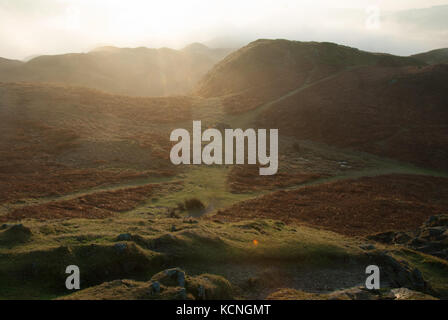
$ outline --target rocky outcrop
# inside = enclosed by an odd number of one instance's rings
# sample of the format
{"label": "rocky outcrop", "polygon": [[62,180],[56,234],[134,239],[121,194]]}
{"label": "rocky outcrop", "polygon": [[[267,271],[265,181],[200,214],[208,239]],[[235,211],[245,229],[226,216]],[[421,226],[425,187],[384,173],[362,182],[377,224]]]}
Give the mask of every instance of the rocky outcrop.
{"label": "rocky outcrop", "polygon": [[204,274],[197,276],[189,276],[184,271],[179,268],[172,268],[160,272],[156,274],[147,282],[142,282],[130,280],[117,280],[103,283],[103,284],[85,289],[71,295],[65,297],[62,299],[77,300],[106,299],[109,300],[119,299],[140,300],[138,299],[151,300],[196,300],[215,299],[224,300],[233,298],[231,284],[224,278],[218,275]]}
{"label": "rocky outcrop", "polygon": [[438,257],[443,259],[448,260],[448,215],[437,215],[429,218],[419,229],[408,232],[386,232],[373,235],[368,237],[367,239],[386,244],[395,244],[404,245],[415,250]]}
{"label": "rocky outcrop", "polygon": [[376,257],[376,259],[379,263],[381,270],[381,276],[386,283],[388,288],[398,288],[402,287],[421,292],[431,293],[432,289],[429,284],[424,278],[420,270],[414,267],[410,266],[408,262],[403,260],[398,260],[388,253],[383,253]]}
{"label": "rocky outcrop", "polygon": [[427,294],[405,288],[400,288],[381,290],[369,290],[365,288],[361,287],[356,287],[334,292],[328,295],[328,299],[333,300],[436,300],[438,299]]}
{"label": "rocky outcrop", "polygon": [[347,289],[339,290],[326,294],[310,293],[299,290],[284,288],[271,293],[267,298],[269,300],[437,300],[437,298],[427,294],[405,288],[400,288],[380,290],[369,290],[363,287],[353,287]]}

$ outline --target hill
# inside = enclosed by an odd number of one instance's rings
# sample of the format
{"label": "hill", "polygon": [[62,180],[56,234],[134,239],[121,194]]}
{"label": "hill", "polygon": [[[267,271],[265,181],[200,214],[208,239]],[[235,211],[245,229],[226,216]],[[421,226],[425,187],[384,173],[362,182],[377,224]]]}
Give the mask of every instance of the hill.
{"label": "hill", "polygon": [[188,93],[200,78],[216,63],[229,53],[229,49],[212,49],[202,46],[199,51],[196,46],[190,46],[182,50],[174,50],[166,48],[159,49],[102,47],[87,53],[75,53],[60,55],[36,57],[25,63],[16,64],[10,63],[8,68],[2,68],[0,63],[0,81],[7,82],[36,82],[59,83],[70,85],[83,86],[118,94],[137,96],[164,96]]}
{"label": "hill", "polygon": [[303,140],[322,142],[329,145],[365,151],[427,167],[448,170],[447,128],[448,114],[448,67],[443,65],[431,66],[414,58],[367,52],[330,43],[302,42],[279,40],[258,40],[230,55],[207,74],[196,90],[199,95],[207,97],[220,97],[227,114],[239,114],[246,111],[254,111],[243,116],[248,119],[255,119],[258,127],[279,128],[281,133]]}
{"label": "hill", "polygon": [[438,49],[423,53],[414,55],[412,57],[419,60],[423,61],[428,64],[447,64],[448,62],[448,48],[444,48],[442,49]]}
{"label": "hill", "polygon": [[196,94],[205,97],[225,97],[224,103],[228,108],[229,113],[240,112],[257,107],[265,102],[269,101],[303,85],[314,82],[346,69],[361,65],[394,66],[412,65],[416,66],[425,64],[416,59],[385,54],[379,54],[371,53],[352,48],[331,43],[305,42],[282,40],[265,40],[261,39],[251,43],[243,48],[231,54],[213,68],[202,80],[197,87]]}

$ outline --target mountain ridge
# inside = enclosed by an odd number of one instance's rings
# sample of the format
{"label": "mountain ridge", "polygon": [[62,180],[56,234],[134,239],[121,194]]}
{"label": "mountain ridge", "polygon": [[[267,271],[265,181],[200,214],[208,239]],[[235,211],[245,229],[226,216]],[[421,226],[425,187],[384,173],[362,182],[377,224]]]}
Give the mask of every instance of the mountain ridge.
{"label": "mountain ridge", "polygon": [[200,78],[217,62],[225,56],[231,49],[211,49],[204,46],[201,50],[177,50],[166,48],[155,49],[142,47],[136,48],[119,48],[111,46],[97,48],[87,53],[72,53],[56,55],[44,55],[35,57],[27,62],[17,63],[10,63],[1,68],[0,81],[5,82],[33,82],[56,83],[88,87],[116,94],[136,96],[164,96],[184,94],[189,92]]}

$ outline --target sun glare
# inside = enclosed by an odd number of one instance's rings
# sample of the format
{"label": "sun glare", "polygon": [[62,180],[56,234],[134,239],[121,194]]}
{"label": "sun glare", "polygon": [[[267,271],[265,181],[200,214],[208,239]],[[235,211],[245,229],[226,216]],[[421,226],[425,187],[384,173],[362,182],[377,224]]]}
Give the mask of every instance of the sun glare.
{"label": "sun glare", "polygon": [[[430,0],[423,2],[419,0],[351,0],[338,2],[331,0],[212,0],[168,0],[164,1],[144,0],[37,0],[30,1],[18,0],[0,1],[0,48],[4,57],[23,59],[35,54],[57,54],[72,52],[88,51],[98,46],[109,45],[121,47],[168,47],[179,49],[193,42],[199,42],[212,46],[226,46],[237,47],[259,38],[282,38],[306,41],[310,40],[342,43],[367,50],[386,51],[403,54],[401,51],[415,51],[413,43],[418,41],[420,50],[422,35],[406,32],[394,25],[388,28],[381,28],[388,36],[408,41],[412,48],[400,50],[384,45],[379,48],[375,47],[376,37],[367,43],[365,38],[375,34],[366,29],[363,17],[368,6],[378,6],[382,12],[443,4],[448,0]],[[434,32],[434,37],[425,37],[428,47],[438,47],[447,42],[440,32]],[[348,28],[353,31],[349,35],[343,31]],[[338,14],[334,14],[334,8],[341,9]],[[8,31],[14,29],[14,34]]]}

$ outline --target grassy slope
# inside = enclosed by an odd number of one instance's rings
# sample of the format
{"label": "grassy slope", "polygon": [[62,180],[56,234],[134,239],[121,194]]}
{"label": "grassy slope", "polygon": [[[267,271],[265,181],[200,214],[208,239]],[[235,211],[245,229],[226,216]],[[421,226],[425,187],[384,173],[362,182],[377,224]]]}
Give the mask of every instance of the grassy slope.
{"label": "grassy slope", "polygon": [[439,64],[444,63],[444,64],[448,63],[448,48],[444,48],[442,49],[438,49],[423,53],[418,54],[411,56],[414,58],[426,62],[424,63],[433,64]]}
{"label": "grassy slope", "polygon": [[[33,234],[31,241],[8,248],[3,246],[0,251],[2,258],[0,263],[2,288],[0,294],[2,298],[42,298],[63,294],[63,273],[65,266],[71,263],[79,265],[82,271],[83,286],[99,284],[104,281],[113,280],[117,277],[145,280],[163,268],[176,265],[190,270],[206,269],[228,263],[239,265],[246,263],[262,265],[271,261],[278,263],[293,263],[317,267],[358,257],[360,250],[354,243],[340,236],[306,228],[293,228],[271,221],[254,221],[232,224],[224,224],[213,222],[205,222],[193,223],[189,220],[171,219],[158,215],[141,215],[125,214],[117,218],[104,220],[72,220],[64,222],[45,222],[27,221],[26,225],[30,227]],[[129,242],[117,241],[117,235],[128,232],[133,235],[133,241]],[[128,248],[121,253],[113,246],[117,243],[128,243]],[[26,289],[21,284],[24,275],[31,289],[26,295],[22,290]],[[225,276],[229,276],[229,270],[222,270]],[[259,241],[256,247],[253,242],[254,238]],[[179,231],[171,232],[173,226]]]}

